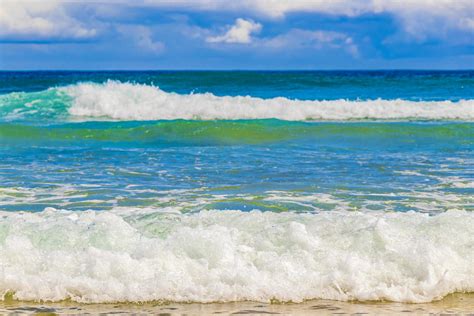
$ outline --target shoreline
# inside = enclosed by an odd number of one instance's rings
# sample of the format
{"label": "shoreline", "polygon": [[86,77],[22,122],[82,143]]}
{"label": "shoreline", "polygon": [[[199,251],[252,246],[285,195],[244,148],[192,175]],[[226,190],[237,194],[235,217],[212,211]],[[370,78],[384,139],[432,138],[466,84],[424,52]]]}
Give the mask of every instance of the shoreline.
{"label": "shoreline", "polygon": [[308,315],[316,313],[322,314],[397,314],[404,313],[427,314],[435,313],[452,314],[465,314],[474,312],[474,293],[453,293],[440,300],[427,303],[406,303],[379,301],[369,301],[365,302],[357,301],[310,300],[302,303],[266,303],[246,301],[242,302],[216,303],[164,303],[160,302],[136,303],[106,303],[102,304],[92,303],[78,303],[70,301],[54,302],[31,302],[8,299],[0,302],[0,314],[34,314],[38,313],[59,314],[111,313],[156,314],[166,315],[177,314],[286,314]]}

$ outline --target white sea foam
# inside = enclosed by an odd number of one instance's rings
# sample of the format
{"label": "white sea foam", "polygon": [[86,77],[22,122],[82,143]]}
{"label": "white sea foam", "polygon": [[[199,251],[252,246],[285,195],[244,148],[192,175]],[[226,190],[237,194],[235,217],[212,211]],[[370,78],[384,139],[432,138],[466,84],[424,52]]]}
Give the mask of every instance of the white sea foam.
{"label": "white sea foam", "polygon": [[161,91],[158,87],[112,81],[103,84],[81,83],[60,89],[73,98],[69,113],[74,116],[115,119],[120,120],[143,120],[200,119],[204,120],[223,119],[261,119],[272,118],[295,121],[312,120],[342,120],[375,119],[398,120],[411,119],[450,120],[474,120],[474,100],[462,100],[458,102],[444,101],[422,101],[418,102],[399,99],[391,100],[381,100],[356,101],[344,100],[318,101],[293,100],[282,97],[267,99],[245,96],[216,96],[210,93],[183,95]]}
{"label": "white sea foam", "polygon": [[139,301],[162,300],[197,302],[252,300],[267,301],[274,299],[299,302],[305,299],[321,298],[343,300],[389,300],[405,302],[424,302],[434,300],[456,291],[474,292],[474,213],[454,210],[433,216],[417,213],[389,213],[331,212],[312,214],[224,211],[206,211],[184,215],[172,208],[158,210],[121,208],[110,211],[96,211],[76,212],[47,209],[40,213],[0,212],[0,294],[13,293],[16,299],[29,300],[57,300],[70,299],[81,302]]}

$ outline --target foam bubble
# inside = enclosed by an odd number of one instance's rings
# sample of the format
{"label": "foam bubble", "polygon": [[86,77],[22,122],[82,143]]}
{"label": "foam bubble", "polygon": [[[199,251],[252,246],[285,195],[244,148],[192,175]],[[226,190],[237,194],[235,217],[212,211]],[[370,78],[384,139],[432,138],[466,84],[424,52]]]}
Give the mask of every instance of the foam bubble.
{"label": "foam bubble", "polygon": [[374,119],[399,120],[406,119],[463,120],[474,120],[474,100],[462,100],[458,102],[444,101],[423,101],[417,102],[398,99],[392,100],[383,100],[353,101],[347,100],[315,101],[293,100],[282,97],[267,99],[245,96],[216,96],[210,93],[184,95],[169,93],[152,86],[109,81],[103,84],[83,83],[66,87],[60,89],[73,98],[72,105],[69,109],[69,113],[74,116],[115,119],[120,120],[152,120],[197,119],[205,120],[222,119],[265,119],[272,118],[295,121],[312,120],[341,120]]}
{"label": "foam bubble", "polygon": [[267,301],[274,300],[300,302],[305,299],[368,300],[388,300],[404,302],[426,302],[441,298],[451,292],[474,292],[474,213],[453,210],[434,216],[419,213],[347,212],[330,212],[313,214],[224,211],[205,211],[184,215],[172,208],[160,209],[143,209],[122,208],[109,211],[93,211],[77,212],[48,209],[39,213],[18,213],[0,212],[0,293],[12,292],[17,300],[56,300],[70,299],[80,302],[146,301],[159,300],[186,302],[236,301],[245,300]]}

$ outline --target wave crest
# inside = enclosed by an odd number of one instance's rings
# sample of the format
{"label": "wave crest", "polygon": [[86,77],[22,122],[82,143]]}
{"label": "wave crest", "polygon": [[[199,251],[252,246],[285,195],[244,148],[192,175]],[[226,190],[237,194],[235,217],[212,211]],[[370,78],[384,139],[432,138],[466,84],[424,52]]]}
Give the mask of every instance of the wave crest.
{"label": "wave crest", "polygon": [[0,96],[0,116],[3,121],[28,120],[45,120],[49,121],[80,120],[117,120],[122,121],[139,120],[233,120],[256,119],[277,119],[289,121],[337,121],[360,120],[441,120],[474,121],[474,99],[455,101],[412,101],[400,99],[388,100],[379,99],[371,100],[300,100],[281,97],[266,99],[248,96],[217,96],[210,93],[194,94],[180,94],[164,91],[155,86],[109,81],[103,83],[83,83],[37,92],[18,92]]}
{"label": "wave crest", "polygon": [[446,101],[423,101],[417,102],[398,99],[394,100],[381,100],[356,101],[344,100],[318,101],[292,100],[282,97],[267,99],[245,96],[216,96],[210,93],[182,95],[163,91],[157,87],[112,81],[103,84],[83,83],[62,88],[72,99],[72,105],[69,109],[69,113],[74,116],[101,118],[108,118],[118,120],[168,120],[181,119],[220,120],[253,119],[277,119],[294,121],[317,120],[349,120],[372,119],[397,120],[410,119],[437,120],[474,120],[474,100],[462,100],[458,102]]}

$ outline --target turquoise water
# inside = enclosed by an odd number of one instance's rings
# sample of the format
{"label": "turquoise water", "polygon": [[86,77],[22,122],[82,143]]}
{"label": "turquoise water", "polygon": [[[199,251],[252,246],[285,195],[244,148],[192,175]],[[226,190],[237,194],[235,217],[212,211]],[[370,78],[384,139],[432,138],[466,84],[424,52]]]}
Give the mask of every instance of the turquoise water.
{"label": "turquoise water", "polygon": [[19,299],[67,299],[95,302],[165,300],[203,302],[237,300],[371,299],[420,302],[439,298],[453,291],[474,291],[473,249],[474,199],[474,72],[398,72],[0,72],[0,209],[0,265],[8,268],[0,276],[0,292],[12,292]]}

